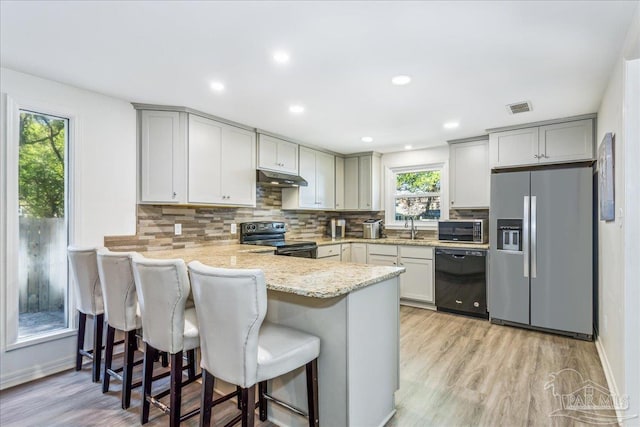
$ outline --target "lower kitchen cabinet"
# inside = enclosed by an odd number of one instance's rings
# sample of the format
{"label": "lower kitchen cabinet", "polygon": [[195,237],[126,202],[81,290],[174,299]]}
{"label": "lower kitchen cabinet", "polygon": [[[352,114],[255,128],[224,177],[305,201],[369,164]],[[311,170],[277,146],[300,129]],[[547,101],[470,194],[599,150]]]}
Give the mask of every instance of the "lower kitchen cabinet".
{"label": "lower kitchen cabinet", "polygon": [[341,261],[344,262],[351,262],[351,243],[341,244]]}
{"label": "lower kitchen cabinet", "polygon": [[351,243],[351,262],[356,263],[367,264],[367,243]]}
{"label": "lower kitchen cabinet", "polygon": [[434,271],[434,250],[432,247],[414,246],[399,246],[398,249],[399,266],[404,267],[407,271],[400,276],[400,297],[404,299],[432,304],[435,300]]}
{"label": "lower kitchen cabinet", "polygon": [[393,245],[373,244],[368,244],[367,251],[367,263],[372,265],[391,266],[397,266],[397,246]]}
{"label": "lower kitchen cabinet", "polygon": [[322,259],[326,260],[339,261],[341,260],[341,244],[335,244],[333,245],[319,246],[317,250],[317,259]]}

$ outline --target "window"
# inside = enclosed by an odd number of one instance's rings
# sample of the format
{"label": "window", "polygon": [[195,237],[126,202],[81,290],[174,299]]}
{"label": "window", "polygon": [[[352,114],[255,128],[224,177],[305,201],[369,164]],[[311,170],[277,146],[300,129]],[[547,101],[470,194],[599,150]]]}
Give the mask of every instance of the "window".
{"label": "window", "polygon": [[16,108],[9,118],[14,127],[10,133],[7,161],[7,182],[13,190],[9,192],[8,229],[14,237],[10,238],[8,269],[11,269],[7,301],[13,307],[6,311],[13,314],[8,319],[8,335],[6,343],[10,345],[65,331],[70,327],[68,279],[68,266],[66,252],[68,241],[68,177],[69,119],[30,109]]}
{"label": "window", "polygon": [[422,167],[406,168],[398,168],[391,170],[391,175],[388,186],[390,195],[387,205],[387,225],[403,226],[407,218],[412,217],[419,226],[434,226],[439,219],[447,217],[447,212],[443,212],[442,190],[443,184],[443,165],[431,165]]}

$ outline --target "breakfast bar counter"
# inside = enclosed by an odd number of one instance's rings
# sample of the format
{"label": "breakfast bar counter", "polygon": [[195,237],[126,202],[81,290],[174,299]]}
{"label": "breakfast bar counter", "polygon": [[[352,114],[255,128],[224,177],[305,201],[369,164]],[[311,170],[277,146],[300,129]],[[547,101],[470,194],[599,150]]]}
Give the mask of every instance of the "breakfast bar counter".
{"label": "breakfast bar counter", "polygon": [[[399,276],[405,268],[364,265],[273,255],[273,249],[258,246],[236,245],[218,245],[194,248],[144,252],[144,256],[151,258],[180,258],[188,262],[195,260],[214,267],[231,268],[257,268],[264,271],[268,294],[268,306],[266,320],[301,330],[318,336],[322,342],[318,362],[319,412],[321,426],[382,426],[395,414],[394,395],[399,386]],[[301,368],[273,380],[269,386],[270,393],[304,411],[307,409],[305,372]],[[273,405],[269,405],[268,418],[277,424],[285,426],[307,426],[307,419]],[[217,381],[216,386],[221,391],[232,391],[234,387]]]}

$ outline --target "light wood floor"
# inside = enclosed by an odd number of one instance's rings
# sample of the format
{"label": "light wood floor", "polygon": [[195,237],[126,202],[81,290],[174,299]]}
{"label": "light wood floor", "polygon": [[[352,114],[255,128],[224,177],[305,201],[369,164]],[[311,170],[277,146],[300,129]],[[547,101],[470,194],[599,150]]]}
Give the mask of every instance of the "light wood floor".
{"label": "light wood floor", "polygon": [[[558,403],[549,389],[544,389],[550,374],[570,367],[581,373],[584,379],[607,386],[594,343],[491,324],[487,321],[407,307],[401,307],[401,386],[396,395],[397,413],[386,426],[390,427],[411,426],[553,426],[576,425],[575,421],[565,417],[548,417]],[[100,385],[90,382],[90,366],[87,362],[82,372],[68,371],[0,392],[0,426],[122,426],[139,425],[140,392],[137,388],[132,395],[132,406],[127,412],[120,409],[119,382],[113,379],[110,393],[102,394]],[[199,403],[199,383],[188,386],[183,402],[183,410],[187,411]],[[214,425],[223,425],[235,415],[235,404],[229,403],[214,413]],[[167,425],[167,418],[152,406],[149,426]],[[582,380],[573,378],[561,385],[567,390],[578,390]],[[197,416],[182,424],[195,427],[199,421]],[[267,422],[258,426],[273,426]]]}

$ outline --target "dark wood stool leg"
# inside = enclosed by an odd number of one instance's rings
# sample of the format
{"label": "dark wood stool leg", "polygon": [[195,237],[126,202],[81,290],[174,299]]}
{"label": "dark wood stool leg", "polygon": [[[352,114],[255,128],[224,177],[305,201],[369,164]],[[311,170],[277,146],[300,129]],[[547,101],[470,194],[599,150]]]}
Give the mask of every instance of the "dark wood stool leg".
{"label": "dark wood stool leg", "polygon": [[178,427],[180,423],[181,403],[182,373],[183,351],[170,355],[170,363],[171,367],[170,376],[170,427]]}
{"label": "dark wood stool leg", "polygon": [[307,400],[308,398],[308,416],[309,426],[314,427],[319,427],[318,402],[318,386],[317,363],[317,359],[314,360],[306,364]]}
{"label": "dark wood stool leg", "polygon": [[241,394],[242,407],[241,422],[242,427],[254,427],[255,401],[255,385],[248,388],[243,388]]}
{"label": "dark wood stool leg", "polygon": [[125,336],[124,361],[122,379],[123,377],[122,386],[122,409],[127,409],[130,405],[131,397],[132,381],[134,362],[134,357],[137,346],[136,330],[127,331]]}
{"label": "dark wood stool leg", "polygon": [[147,424],[149,417],[150,402],[146,399],[151,395],[154,362],[154,358],[157,352],[157,351],[145,342],[144,347],[143,374],[142,406],[141,417],[141,424]]}
{"label": "dark wood stool leg", "polygon": [[83,355],[79,351],[84,349],[85,334],[86,320],[86,314],[78,311],[79,316],[78,325],[77,345],[76,362],[76,368],[75,366],[76,371],[80,371],[82,368]]}
{"label": "dark wood stool leg", "polygon": [[111,375],[107,372],[112,368],[113,349],[114,345],[115,333],[115,328],[107,324],[107,333],[105,349],[105,362],[103,372],[103,381],[102,392],[105,393],[109,390],[110,380]]}
{"label": "dark wood stool leg", "polygon": [[163,367],[168,367],[169,365],[169,361],[168,354],[165,352],[161,352],[161,360],[162,358],[161,365]]}
{"label": "dark wood stool leg", "polygon": [[258,384],[259,404],[259,415],[260,421],[267,421],[267,401],[264,396],[267,392],[267,381],[263,381]]}
{"label": "dark wood stool leg", "polygon": [[193,350],[187,350],[188,368],[188,379],[191,381],[195,380],[196,374],[196,364],[195,349],[191,349]]}
{"label": "dark wood stool leg", "polygon": [[100,382],[100,369],[101,363],[103,334],[104,318],[104,314],[100,314],[95,316],[94,317],[94,337],[93,360],[93,366],[92,370],[93,376],[93,382]]}
{"label": "dark wood stool leg", "polygon": [[236,396],[237,402],[237,409],[241,410],[242,408],[242,403],[241,398],[242,388],[239,386],[238,385],[236,389],[237,393],[237,398]]}
{"label": "dark wood stool leg", "polygon": [[210,373],[203,369],[202,370],[202,380],[201,403],[200,423],[200,427],[209,427],[211,423],[212,406],[213,396],[213,391],[215,379]]}

